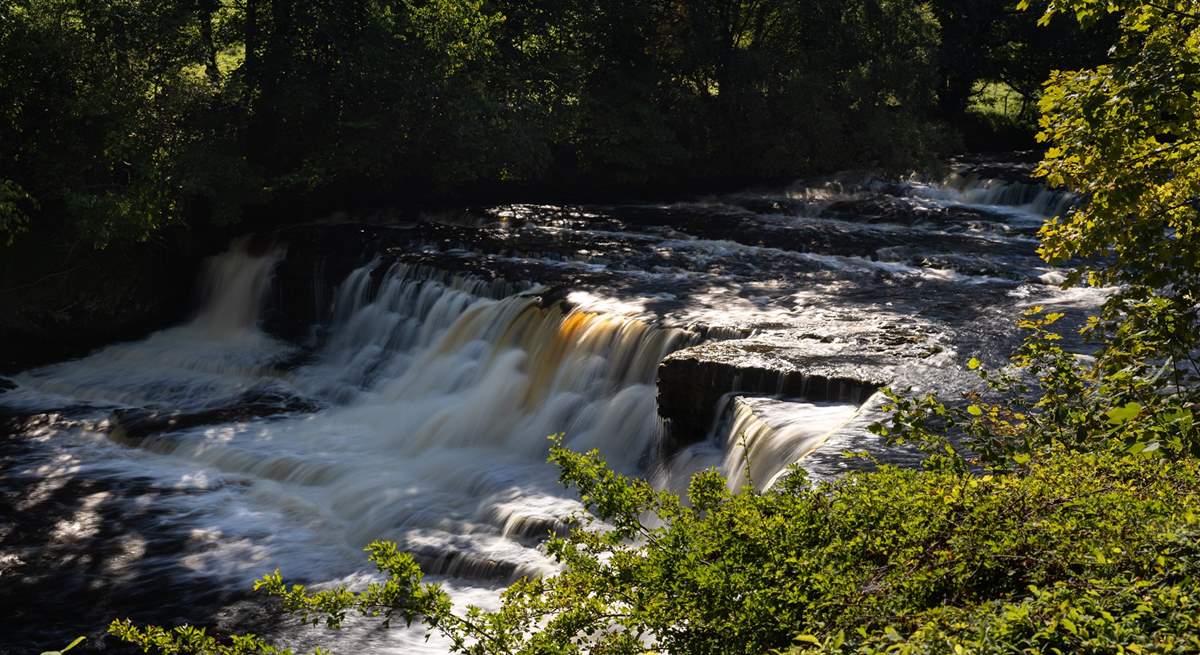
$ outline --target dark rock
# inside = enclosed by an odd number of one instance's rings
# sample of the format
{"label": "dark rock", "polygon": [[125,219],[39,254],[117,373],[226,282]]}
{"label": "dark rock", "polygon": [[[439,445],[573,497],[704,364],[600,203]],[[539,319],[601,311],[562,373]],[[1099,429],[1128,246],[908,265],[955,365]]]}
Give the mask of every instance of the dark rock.
{"label": "dark rock", "polygon": [[1037,182],[1033,177],[1033,171],[1040,158],[1040,154],[1032,151],[1017,153],[1006,153],[999,155],[973,155],[956,157],[952,161],[952,166],[960,175],[991,179],[998,179],[1013,183],[1033,184]]}
{"label": "dark rock", "polygon": [[714,423],[722,396],[734,392],[759,395],[773,395],[815,401],[862,403],[890,380],[891,369],[881,364],[886,359],[860,354],[840,353],[823,339],[777,339],[770,341],[751,339],[707,343],[669,355],[658,368],[658,412],[668,425],[668,442],[663,447],[669,452],[704,438]]}
{"label": "dark rock", "polygon": [[117,409],[112,414],[112,426],[109,437],[116,442],[132,446],[149,436],[167,432],[208,425],[240,421],[289,413],[315,412],[318,406],[304,399],[255,393],[246,396],[231,406],[193,412],[177,412],[149,409]]}

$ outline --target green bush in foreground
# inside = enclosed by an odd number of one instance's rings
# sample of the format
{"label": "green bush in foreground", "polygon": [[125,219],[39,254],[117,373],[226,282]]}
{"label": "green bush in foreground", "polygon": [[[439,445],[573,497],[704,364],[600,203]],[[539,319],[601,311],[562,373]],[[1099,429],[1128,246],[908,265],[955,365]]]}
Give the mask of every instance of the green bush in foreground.
{"label": "green bush in foreground", "polygon": [[[357,593],[342,589],[317,592],[286,585],[277,571],[255,585],[283,602],[284,608],[307,622],[339,627],[349,612],[424,624],[450,637],[458,653],[762,653],[795,645],[796,652],[1191,652],[1199,649],[1200,465],[1193,458],[1174,462],[1150,454],[1128,455],[1059,452],[1031,463],[1024,473],[978,476],[952,471],[920,471],[886,468],[811,487],[799,472],[771,492],[731,494],[716,472],[699,473],[691,482],[689,503],[609,470],[596,453],[576,454],[556,444],[550,452],[566,483],[576,486],[589,510],[604,523],[581,523],[565,537],[551,539],[547,548],[564,567],[556,577],[520,581],[505,591],[499,611],[455,613],[439,585],[423,583],[419,567],[391,543],[375,542],[367,550],[387,580]],[[114,635],[162,653],[273,653],[263,642],[246,638],[232,649],[219,650],[214,640],[116,622]]]}

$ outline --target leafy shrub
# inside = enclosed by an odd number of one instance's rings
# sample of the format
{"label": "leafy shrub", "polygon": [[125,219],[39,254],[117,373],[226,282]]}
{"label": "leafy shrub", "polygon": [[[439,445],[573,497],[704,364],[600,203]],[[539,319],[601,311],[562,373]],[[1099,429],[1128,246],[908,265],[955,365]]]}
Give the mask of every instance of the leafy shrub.
{"label": "leafy shrub", "polygon": [[[731,493],[715,471],[696,474],[689,491],[689,502],[609,470],[597,453],[577,454],[555,445],[550,456],[599,521],[584,518],[567,536],[551,538],[547,549],[564,567],[556,577],[520,581],[505,591],[499,611],[456,614],[438,585],[425,583],[412,559],[385,542],[367,548],[387,580],[357,594],[344,588],[318,592],[285,585],[277,571],[257,584],[305,621],[339,627],[349,611],[424,624],[450,636],[458,653],[760,653],[789,646],[800,635],[809,635],[806,650],[878,652],[902,643],[913,652],[955,652],[950,644],[1017,650],[1023,644],[1053,646],[1072,652],[1091,643],[1102,650],[1128,645],[1164,652],[1172,634],[1186,641],[1196,619],[1186,617],[1200,564],[1200,463],[1192,459],[1171,461],[1149,455],[1057,451],[1030,463],[1024,473],[978,476],[952,470],[922,471],[886,468],[811,487],[800,471],[766,494]],[[116,623],[114,633],[142,645],[163,646],[162,633]]]}
{"label": "leafy shrub", "polygon": [[[1019,324],[1029,335],[1004,369],[990,371],[974,358],[967,364],[986,382],[986,390],[966,393],[966,403],[948,403],[932,395],[912,397],[889,391],[891,418],[871,427],[874,432],[896,443],[916,443],[931,455],[925,465],[965,470],[978,466],[1001,470],[1020,466],[1049,451],[1063,448],[1085,452],[1103,450],[1177,458],[1200,456],[1200,437],[1194,412],[1200,379],[1186,354],[1189,340],[1180,343],[1171,333],[1188,323],[1170,300],[1160,295],[1134,302],[1127,296],[1117,300],[1125,306],[1094,357],[1081,357],[1062,348],[1060,335],[1051,328],[1063,315],[1034,307]],[[1087,333],[1104,329],[1103,319],[1096,318],[1083,330]]]}

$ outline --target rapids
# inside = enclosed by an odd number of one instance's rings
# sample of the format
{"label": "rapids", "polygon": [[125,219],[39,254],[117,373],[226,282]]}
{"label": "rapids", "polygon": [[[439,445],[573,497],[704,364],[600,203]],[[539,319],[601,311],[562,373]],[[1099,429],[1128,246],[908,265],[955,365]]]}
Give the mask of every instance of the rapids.
{"label": "rapids", "polygon": [[[754,387],[747,381],[781,363],[838,378],[952,389],[965,384],[955,362],[972,354],[994,359],[1011,340],[1011,316],[1031,303],[1054,304],[1077,314],[1101,301],[1103,290],[1060,291],[1033,251],[1036,226],[1074,201],[1030,183],[999,181],[961,171],[938,183],[833,182],[660,205],[601,207],[503,206],[476,213],[431,216],[402,228],[321,225],[307,251],[295,237],[254,255],[239,241],[209,262],[200,282],[203,299],[193,320],[131,343],[113,344],[86,357],[15,374],[0,403],[10,433],[0,457],[7,527],[0,525],[0,577],[27,581],[28,595],[69,584],[78,602],[37,603],[0,621],[18,647],[50,648],[76,632],[95,632],[114,614],[165,623],[180,618],[267,629],[284,643],[397,653],[444,652],[445,645],[417,630],[354,627],[332,638],[286,624],[264,623],[238,591],[277,566],[294,579],[323,583],[366,580],[361,547],[373,538],[396,540],[453,591],[457,601],[492,605],[499,586],[520,576],[551,574],[555,569],[538,544],[581,506],[545,461],[548,435],[561,433],[575,450],[599,449],[616,469],[680,491],[693,471],[716,466],[734,487],[767,488],[795,461],[822,477],[841,470],[836,451],[870,441],[863,428],[876,411],[856,397],[796,398],[781,384]],[[734,370],[731,389],[663,389],[660,367],[685,357]],[[315,308],[304,333],[270,327],[291,305]],[[366,236],[350,257],[327,249],[326,233],[357,230]],[[720,397],[693,415],[664,416],[672,392],[688,401]],[[325,289],[312,272],[338,256],[347,272]],[[145,598],[165,588],[176,600],[161,604]]]}

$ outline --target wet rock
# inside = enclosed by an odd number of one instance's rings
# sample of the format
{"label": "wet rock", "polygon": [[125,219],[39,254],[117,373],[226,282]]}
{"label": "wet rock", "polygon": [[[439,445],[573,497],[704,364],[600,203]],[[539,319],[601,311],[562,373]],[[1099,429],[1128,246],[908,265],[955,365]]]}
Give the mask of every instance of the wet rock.
{"label": "wet rock", "polygon": [[959,175],[973,177],[979,179],[996,179],[1011,183],[1033,184],[1037,182],[1033,176],[1033,171],[1040,157],[1039,153],[1031,151],[1022,153],[1007,153],[992,156],[980,154],[956,157],[952,160],[951,165]]}
{"label": "wet rock", "polygon": [[[467,226],[450,225],[397,218],[394,222],[383,224],[329,222],[289,226],[270,235],[275,242],[286,249],[286,254],[276,268],[273,282],[262,313],[262,326],[269,333],[293,341],[306,342],[314,337],[314,328],[329,321],[337,288],[352,271],[375,259],[381,260],[370,282],[376,288],[393,262],[430,266],[459,274],[473,275],[485,280],[530,280],[526,272],[503,267],[482,256],[466,261],[441,255],[444,250],[501,249],[504,240],[487,231]],[[540,283],[553,284],[561,281],[553,276],[538,276]]]}
{"label": "wet rock", "polygon": [[[924,459],[924,455],[914,447],[891,444],[869,431],[869,426],[886,415],[881,408],[888,401],[882,393],[877,393],[863,403],[853,418],[829,434],[824,442],[797,462],[814,481],[830,481],[854,471],[871,470],[879,463],[902,467],[916,467]],[[868,457],[851,457],[846,453],[866,453]]]}
{"label": "wet rock", "polygon": [[918,211],[908,202],[898,197],[882,195],[873,195],[835,201],[827,205],[821,213],[823,216],[858,222],[884,222],[910,225],[920,221],[929,220],[934,214],[930,211]]}
{"label": "wet rock", "polygon": [[714,423],[722,396],[735,392],[750,394],[784,396],[811,401],[863,402],[892,379],[894,362],[830,342],[826,336],[803,338],[785,334],[757,338],[706,343],[674,353],[666,358],[658,368],[658,412],[670,428],[666,451],[672,452],[682,446],[703,439]]}
{"label": "wet rock", "polygon": [[370,260],[378,252],[390,245],[390,240],[383,237],[389,232],[378,227],[343,224],[292,225],[273,234],[275,242],[286,248],[286,255],[275,269],[273,282],[262,313],[263,327],[270,333],[292,340],[303,340],[310,335],[312,326],[327,319],[337,285],[355,268]]}
{"label": "wet rock", "polygon": [[127,445],[135,445],[145,438],[153,435],[196,427],[261,418],[282,414],[313,412],[320,408],[316,404],[300,398],[275,396],[270,394],[249,394],[231,406],[191,412],[182,412],[139,408],[115,410],[111,415],[112,425],[109,436],[114,441]]}

